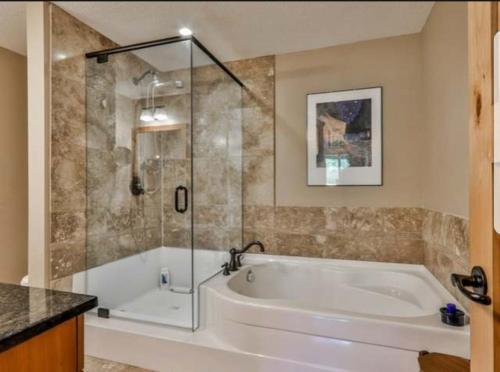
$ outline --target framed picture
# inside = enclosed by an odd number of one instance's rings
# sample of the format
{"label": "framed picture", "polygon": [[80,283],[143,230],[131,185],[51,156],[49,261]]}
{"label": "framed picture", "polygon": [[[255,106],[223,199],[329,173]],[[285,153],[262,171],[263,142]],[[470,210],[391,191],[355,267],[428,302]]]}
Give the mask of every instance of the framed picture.
{"label": "framed picture", "polygon": [[307,95],[307,137],[308,167],[308,186],[342,186],[365,185],[378,186],[382,185],[382,87],[371,88],[312,94]]}

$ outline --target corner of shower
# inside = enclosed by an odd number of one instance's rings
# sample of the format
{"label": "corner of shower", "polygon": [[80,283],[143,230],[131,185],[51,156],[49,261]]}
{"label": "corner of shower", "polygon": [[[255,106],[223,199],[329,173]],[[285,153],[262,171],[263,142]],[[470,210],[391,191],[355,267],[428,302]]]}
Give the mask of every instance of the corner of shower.
{"label": "corner of shower", "polygon": [[86,62],[86,100],[87,130],[86,146],[87,218],[85,287],[87,292],[98,296],[102,315],[155,323],[195,330],[199,327],[199,285],[217,273],[230,247],[243,245],[242,206],[242,121],[241,82],[194,37],[175,37],[161,40],[89,53]]}

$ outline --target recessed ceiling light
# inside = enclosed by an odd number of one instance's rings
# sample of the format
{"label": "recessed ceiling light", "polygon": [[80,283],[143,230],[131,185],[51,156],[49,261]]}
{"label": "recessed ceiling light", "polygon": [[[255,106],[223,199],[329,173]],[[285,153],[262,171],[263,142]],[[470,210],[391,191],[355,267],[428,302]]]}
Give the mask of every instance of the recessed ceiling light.
{"label": "recessed ceiling light", "polygon": [[183,36],[189,36],[193,34],[192,30],[188,29],[190,28],[182,27],[184,28],[179,29],[179,34]]}

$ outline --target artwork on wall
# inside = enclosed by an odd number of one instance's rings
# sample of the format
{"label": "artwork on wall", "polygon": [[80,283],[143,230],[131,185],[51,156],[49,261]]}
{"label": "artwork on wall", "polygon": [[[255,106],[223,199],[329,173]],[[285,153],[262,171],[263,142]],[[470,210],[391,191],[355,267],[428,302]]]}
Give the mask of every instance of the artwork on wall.
{"label": "artwork on wall", "polygon": [[382,87],[369,88],[323,93],[307,94],[307,140],[308,162],[308,186],[342,186],[367,185],[378,186],[382,185]]}

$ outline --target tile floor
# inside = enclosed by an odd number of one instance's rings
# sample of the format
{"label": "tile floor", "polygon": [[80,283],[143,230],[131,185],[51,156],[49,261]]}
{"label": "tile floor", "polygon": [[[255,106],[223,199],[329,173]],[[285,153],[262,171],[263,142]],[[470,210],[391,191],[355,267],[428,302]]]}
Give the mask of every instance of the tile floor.
{"label": "tile floor", "polygon": [[155,372],[153,371],[144,369],[127,365],[112,361],[96,358],[89,356],[85,356],[85,365],[84,372]]}

